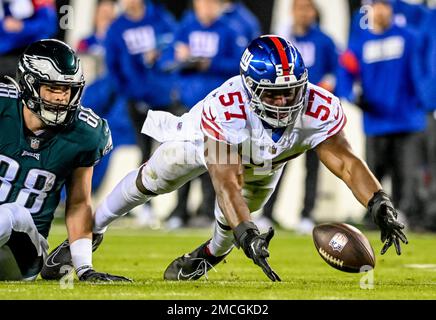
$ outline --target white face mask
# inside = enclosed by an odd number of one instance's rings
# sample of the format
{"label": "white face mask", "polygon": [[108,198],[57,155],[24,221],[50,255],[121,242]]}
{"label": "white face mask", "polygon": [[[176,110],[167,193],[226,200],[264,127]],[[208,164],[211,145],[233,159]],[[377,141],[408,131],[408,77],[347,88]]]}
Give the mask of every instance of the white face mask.
{"label": "white face mask", "polygon": [[67,111],[54,112],[46,110],[44,107],[41,107],[41,111],[40,112],[42,121],[48,125],[54,125],[63,123],[65,120],[67,115]]}
{"label": "white face mask", "polygon": [[[268,83],[257,83],[250,79],[248,80],[244,78],[246,88],[248,88],[251,98],[250,106],[258,117],[273,127],[277,128],[292,125],[296,120],[303,106],[307,85],[307,73],[304,73],[300,80],[297,80],[293,75],[293,81],[283,82],[278,81],[275,86]],[[285,97],[285,103],[280,106],[273,105],[273,97],[276,95],[281,95]],[[282,94],[276,93],[274,92],[282,92]],[[277,80],[281,80],[279,77]]]}

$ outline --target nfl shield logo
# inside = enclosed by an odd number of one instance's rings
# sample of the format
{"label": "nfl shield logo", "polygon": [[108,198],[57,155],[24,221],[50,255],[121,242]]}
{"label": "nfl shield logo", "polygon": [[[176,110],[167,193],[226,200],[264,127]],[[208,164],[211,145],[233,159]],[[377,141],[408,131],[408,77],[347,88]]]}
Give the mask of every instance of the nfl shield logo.
{"label": "nfl shield logo", "polygon": [[332,238],[329,243],[333,250],[341,252],[347,243],[348,242],[348,238],[344,234],[340,233],[336,233]]}
{"label": "nfl shield logo", "polygon": [[30,145],[32,149],[38,149],[40,144],[40,140],[36,138],[31,138],[30,141]]}

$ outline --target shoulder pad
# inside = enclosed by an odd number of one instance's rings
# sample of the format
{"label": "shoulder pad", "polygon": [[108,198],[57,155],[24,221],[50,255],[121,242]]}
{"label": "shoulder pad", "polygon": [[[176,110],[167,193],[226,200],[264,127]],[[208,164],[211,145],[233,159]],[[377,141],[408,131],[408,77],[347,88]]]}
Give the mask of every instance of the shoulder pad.
{"label": "shoulder pad", "polygon": [[79,166],[85,167],[94,165],[105,155],[111,151],[113,147],[110,129],[106,120],[97,115],[89,108],[80,107],[77,113],[74,126],[70,132],[68,138],[80,144],[81,154],[77,162]]}
{"label": "shoulder pad", "polygon": [[330,92],[319,87],[318,86],[310,85],[308,91],[307,105],[304,114],[304,121],[306,122],[306,126],[313,127],[317,129],[311,140],[312,140],[314,145],[316,145],[341,131],[344,127],[347,121],[347,118],[341,104],[339,99]]}

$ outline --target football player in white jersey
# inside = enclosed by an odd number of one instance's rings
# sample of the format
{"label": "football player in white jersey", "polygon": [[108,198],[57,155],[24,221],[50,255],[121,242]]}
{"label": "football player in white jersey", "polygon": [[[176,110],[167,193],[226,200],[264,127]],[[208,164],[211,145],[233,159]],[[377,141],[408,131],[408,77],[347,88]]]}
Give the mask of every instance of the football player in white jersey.
{"label": "football player in white jersey", "polygon": [[[402,231],[404,227],[397,219],[397,213],[389,197],[363,161],[354,154],[342,130],[346,122],[346,116],[337,97],[319,87],[308,83],[306,69],[300,53],[289,41],[275,35],[266,35],[253,40],[243,55],[240,64],[241,74],[230,79],[202,100],[187,113],[179,117],[160,111],[150,111],[141,131],[162,143],[147,162],[123,178],[96,210],[94,233],[103,233],[109,224],[135,207],[160,194],[171,192],[195,177],[208,170],[217,195],[215,209],[216,222],[213,237],[191,252],[174,260],[165,271],[164,278],[168,280],[196,280],[218,263],[236,246],[243,249],[248,258],[252,259],[272,281],[280,281],[279,277],[272,269],[267,261],[269,243],[274,233],[273,228],[261,235],[249,214],[262,208],[274,190],[286,162],[311,149],[315,149],[320,160],[327,168],[346,183],[360,203],[372,213],[375,223],[380,227],[384,253],[394,243],[397,254],[401,254],[400,241],[407,243],[407,239]],[[58,260],[63,260],[58,250]]]}

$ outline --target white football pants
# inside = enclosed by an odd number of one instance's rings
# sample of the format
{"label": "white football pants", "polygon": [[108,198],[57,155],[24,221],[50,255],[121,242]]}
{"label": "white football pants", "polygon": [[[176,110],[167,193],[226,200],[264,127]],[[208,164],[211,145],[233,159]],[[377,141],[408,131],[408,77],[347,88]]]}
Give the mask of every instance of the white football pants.
{"label": "white football pants", "polygon": [[[7,244],[13,231],[27,234],[36,250],[38,256],[44,256],[47,254],[48,246],[47,240],[38,232],[31,215],[27,209],[15,203],[7,203],[0,205],[0,280],[35,280],[38,274],[24,275],[21,274],[14,256]],[[14,250],[20,250],[19,247]]]}

